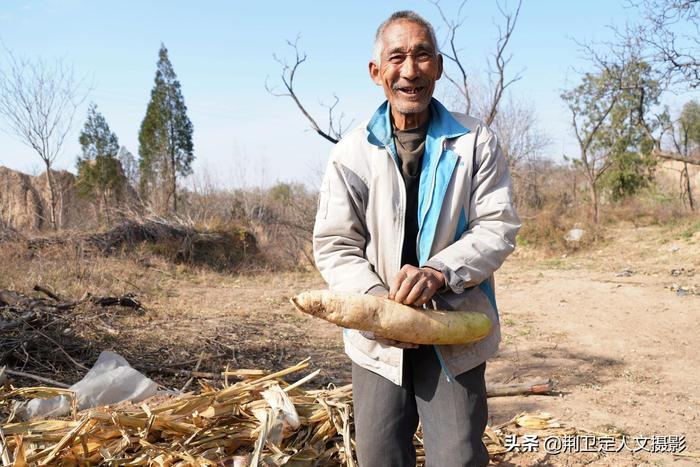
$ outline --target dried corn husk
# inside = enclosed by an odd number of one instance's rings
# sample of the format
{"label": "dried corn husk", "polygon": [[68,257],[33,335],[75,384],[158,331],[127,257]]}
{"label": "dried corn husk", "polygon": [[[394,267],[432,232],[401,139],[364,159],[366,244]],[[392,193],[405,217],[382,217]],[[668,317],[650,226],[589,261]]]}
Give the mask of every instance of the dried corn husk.
{"label": "dried corn husk", "polygon": [[[311,373],[291,385],[280,378],[308,367],[308,359],[292,367],[270,374],[259,371],[242,372],[248,378],[216,390],[204,384],[200,393],[183,395],[166,400],[154,399],[129,410],[106,407],[96,410],[80,412],[77,420],[41,420],[0,425],[0,462],[3,466],[48,465],[197,466],[233,465],[346,466],[355,467],[352,415],[352,391],[350,385],[320,389],[302,389],[300,385],[308,381],[319,372]],[[551,430],[562,426],[545,413],[523,413],[496,427],[487,427],[483,440],[491,455],[506,453],[504,439],[507,433],[519,433],[522,428]],[[426,461],[420,428],[414,439],[419,467]],[[32,391],[28,388],[13,394],[36,394],[48,388]],[[575,433],[576,429],[562,428],[555,433]],[[45,395],[56,395],[48,390]]]}

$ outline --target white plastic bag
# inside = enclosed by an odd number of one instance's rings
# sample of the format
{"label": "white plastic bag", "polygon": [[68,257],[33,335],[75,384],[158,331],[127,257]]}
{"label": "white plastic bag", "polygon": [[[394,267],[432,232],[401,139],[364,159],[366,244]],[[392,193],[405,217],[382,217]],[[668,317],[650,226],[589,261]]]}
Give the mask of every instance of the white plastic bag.
{"label": "white plastic bag", "polygon": [[[79,410],[126,401],[139,402],[155,394],[157,390],[157,384],[130,366],[122,356],[110,351],[103,351],[99,356],[96,362],[81,381],[73,385],[69,389],[75,391]],[[34,399],[19,406],[17,413],[24,418],[47,417],[56,417],[65,415],[70,412],[70,399],[64,395],[48,399]]]}

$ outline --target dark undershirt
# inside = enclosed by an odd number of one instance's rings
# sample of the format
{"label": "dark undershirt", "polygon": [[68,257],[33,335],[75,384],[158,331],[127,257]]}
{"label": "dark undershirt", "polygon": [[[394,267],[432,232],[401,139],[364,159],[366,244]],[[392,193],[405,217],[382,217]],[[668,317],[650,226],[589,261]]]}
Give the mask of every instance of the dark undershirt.
{"label": "dark undershirt", "polygon": [[394,129],[394,140],[398,157],[401,163],[401,172],[406,190],[406,204],[404,236],[401,266],[408,264],[419,267],[416,251],[416,243],[418,232],[418,194],[421,169],[428,123],[427,122],[420,127],[414,129],[404,130]]}

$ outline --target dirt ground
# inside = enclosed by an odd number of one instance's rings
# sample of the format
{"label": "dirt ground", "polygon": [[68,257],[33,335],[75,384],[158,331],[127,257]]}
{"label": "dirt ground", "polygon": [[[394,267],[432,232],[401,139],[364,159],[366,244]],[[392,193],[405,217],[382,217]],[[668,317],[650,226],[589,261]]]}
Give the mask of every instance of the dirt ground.
{"label": "dirt ground", "polygon": [[[520,248],[495,275],[503,336],[500,353],[487,364],[487,382],[510,383],[551,377],[557,384],[554,396],[520,396],[489,399],[490,425],[500,424],[525,411],[546,411],[566,426],[604,433],[622,433],[627,437],[684,435],[688,452],[700,453],[700,316],[700,232],[683,228],[623,226],[605,231],[606,241],[591,249],[551,258],[529,248]],[[144,313],[110,311],[92,315],[75,336],[84,341],[85,355],[93,356],[107,348],[121,353],[136,367],[164,385],[176,387],[187,378],[173,376],[161,369],[191,369],[202,351],[206,357],[199,370],[218,372],[226,365],[241,368],[282,368],[311,355],[314,368],[323,370],[313,385],[349,383],[349,362],[342,352],[341,331],[332,325],[298,314],[288,302],[290,296],[304,290],[325,287],[317,272],[271,274],[229,275],[140,260],[138,269],[131,260],[105,259],[84,264],[69,258],[33,256],[31,263],[19,252],[4,252],[0,262],[0,287],[28,291],[36,283],[49,283],[68,295],[79,296],[84,289],[120,293],[134,290],[147,306]],[[698,465],[700,459],[645,452],[547,454],[541,448],[539,452],[512,452],[494,459],[496,465],[512,466],[637,465]],[[64,273],[51,273],[58,262],[64,262]]]}

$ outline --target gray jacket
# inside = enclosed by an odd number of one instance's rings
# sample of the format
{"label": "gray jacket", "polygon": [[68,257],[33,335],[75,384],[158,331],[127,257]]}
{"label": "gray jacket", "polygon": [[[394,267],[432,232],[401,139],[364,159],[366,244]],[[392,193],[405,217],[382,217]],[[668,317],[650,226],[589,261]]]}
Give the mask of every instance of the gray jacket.
{"label": "gray jacket", "polygon": [[[482,311],[489,316],[494,324],[492,331],[484,340],[468,345],[436,346],[436,353],[448,378],[472,369],[496,353],[501,338],[494,292],[493,273],[513,250],[520,223],[512,202],[510,176],[507,163],[492,132],[476,119],[447,111],[437,100],[433,99],[419,186],[417,256],[421,266],[429,266],[442,271],[450,289],[436,295],[432,304],[438,308]],[[332,290],[365,293],[379,284],[386,287],[401,268],[406,192],[392,135],[389,104],[385,101],[368,123],[348,133],[332,150],[320,191],[319,204],[313,235],[314,254],[317,267]],[[355,363],[398,384],[402,382],[403,350],[367,339],[354,330],[344,330],[345,351]]]}

